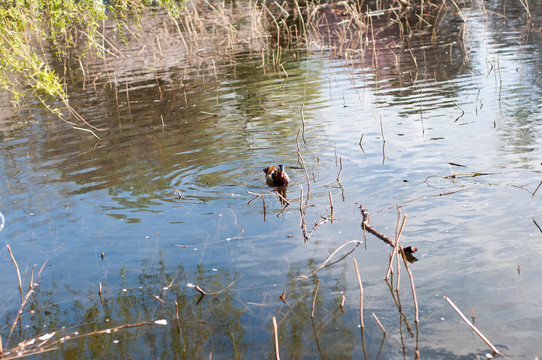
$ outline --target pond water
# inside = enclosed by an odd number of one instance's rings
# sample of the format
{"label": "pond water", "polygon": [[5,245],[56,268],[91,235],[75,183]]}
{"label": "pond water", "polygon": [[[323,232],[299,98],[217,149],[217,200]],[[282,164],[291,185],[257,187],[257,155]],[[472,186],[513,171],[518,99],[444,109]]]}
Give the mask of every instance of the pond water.
{"label": "pond water", "polygon": [[[143,39],[126,44],[121,56],[92,60],[81,69],[75,60],[67,82],[71,105],[92,125],[109,130],[92,133],[71,128],[30,98],[19,108],[10,107],[8,96],[2,96],[0,124],[0,210],[6,218],[0,238],[11,250],[20,270],[24,294],[19,294],[17,273],[6,245],[0,252],[3,348],[12,348],[25,339],[53,335],[39,345],[55,349],[35,356],[42,358],[275,358],[273,318],[277,321],[279,354],[285,359],[344,358],[395,359],[400,358],[463,359],[483,358],[493,352],[461,319],[443,297],[447,295],[500,351],[511,358],[533,358],[542,352],[542,288],[540,283],[542,244],[539,183],[542,179],[542,116],[539,111],[542,76],[540,15],[533,11],[530,23],[521,2],[481,9],[479,4],[465,4],[440,23],[436,45],[415,35],[406,49],[386,31],[376,32],[378,50],[361,57],[345,55],[330,43],[313,41],[311,49],[281,50],[279,66],[272,65],[279,53],[237,52],[233,60],[202,45],[197,57],[190,59],[171,25],[160,25],[165,15],[149,18]],[[413,275],[419,312],[418,324],[408,274],[402,263],[398,293],[395,270],[391,289],[384,279],[392,248],[370,233],[363,237],[361,204],[369,211],[371,225],[394,240],[398,218],[397,203],[407,217],[400,243],[419,248],[408,267]],[[283,163],[292,181],[285,195],[292,204],[283,209],[279,196],[265,184],[264,167]],[[22,319],[7,342],[21,302],[31,282],[39,282],[25,304]],[[363,286],[363,332],[360,327],[360,292],[353,258],[357,263]],[[354,240],[363,242],[348,257],[315,272],[338,249],[330,261],[338,260],[355,246]],[[300,196],[303,201],[308,241],[301,228]],[[373,314],[386,330],[385,337]],[[195,287],[207,293],[203,298]]]}

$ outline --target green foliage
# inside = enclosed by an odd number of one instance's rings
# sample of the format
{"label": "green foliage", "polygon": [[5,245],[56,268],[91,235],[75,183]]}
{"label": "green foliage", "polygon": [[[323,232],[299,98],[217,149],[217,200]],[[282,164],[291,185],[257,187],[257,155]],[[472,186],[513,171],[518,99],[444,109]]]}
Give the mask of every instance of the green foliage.
{"label": "green foliage", "polygon": [[52,49],[58,60],[66,59],[69,55],[83,59],[89,50],[97,52],[98,56],[103,55],[102,26],[105,21],[115,21],[121,33],[127,18],[135,18],[144,11],[150,11],[157,6],[163,6],[171,16],[178,17],[182,4],[172,0],[153,1],[117,0],[110,1],[106,7],[101,0],[13,0],[0,3],[0,88],[13,94],[14,102],[18,103],[28,91],[39,96],[45,94],[56,98],[67,99],[61,77],[52,70],[48,63],[46,54]]}

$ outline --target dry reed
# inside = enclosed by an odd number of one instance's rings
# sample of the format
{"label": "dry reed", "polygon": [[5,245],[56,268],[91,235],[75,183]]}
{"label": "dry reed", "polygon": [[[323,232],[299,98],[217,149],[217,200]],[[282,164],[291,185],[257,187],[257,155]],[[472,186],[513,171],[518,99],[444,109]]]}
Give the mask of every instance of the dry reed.
{"label": "dry reed", "polygon": [[444,298],[450,305],[459,315],[468,326],[487,344],[494,353],[494,354],[498,354],[502,356],[504,356],[483,334],[478,330],[474,324],[467,319],[467,318],[448,296],[444,296]]}
{"label": "dry reed", "polygon": [[360,303],[359,307],[360,315],[360,325],[363,333],[364,326],[363,315],[363,288],[361,279],[356,259],[354,258],[353,260],[357,278],[359,287],[360,289]]}
{"label": "dry reed", "polygon": [[279,346],[278,331],[277,325],[276,318],[274,315],[272,319],[274,333],[274,337],[275,353],[275,358],[276,360],[280,360]]}

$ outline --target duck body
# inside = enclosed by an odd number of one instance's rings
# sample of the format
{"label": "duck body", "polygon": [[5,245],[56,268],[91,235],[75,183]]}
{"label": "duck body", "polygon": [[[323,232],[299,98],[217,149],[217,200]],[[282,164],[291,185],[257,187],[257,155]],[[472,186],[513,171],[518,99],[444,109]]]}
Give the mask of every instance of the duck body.
{"label": "duck body", "polygon": [[287,186],[289,183],[289,177],[284,170],[283,165],[278,165],[278,169],[273,165],[262,170],[266,173],[266,182],[268,186],[277,187]]}

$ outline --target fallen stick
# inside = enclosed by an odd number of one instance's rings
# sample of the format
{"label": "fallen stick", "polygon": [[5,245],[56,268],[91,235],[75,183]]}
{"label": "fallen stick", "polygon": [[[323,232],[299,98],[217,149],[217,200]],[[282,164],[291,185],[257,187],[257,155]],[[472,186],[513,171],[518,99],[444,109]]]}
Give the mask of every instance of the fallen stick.
{"label": "fallen stick", "polygon": [[280,360],[279,348],[278,339],[278,332],[276,318],[274,315],[272,319],[273,324],[275,345],[275,356],[276,360]]}
{"label": "fallen stick", "polygon": [[378,318],[375,313],[372,313],[372,315],[375,319],[383,332],[384,336],[386,333],[386,331],[382,324]]}
{"label": "fallen stick", "polygon": [[[359,207],[362,214],[363,218],[361,226],[363,230],[371,233],[386,243],[390,246],[394,247],[395,243],[387,236],[379,232],[373,227],[369,223],[369,214],[362,204]],[[413,253],[417,251],[417,248],[409,246],[404,248],[405,253]]]}
{"label": "fallen stick", "polygon": [[363,288],[361,279],[356,259],[354,258],[353,260],[355,268],[359,286],[360,290],[360,325],[363,332],[364,327],[363,316]]}
{"label": "fallen stick", "polygon": [[488,345],[495,354],[500,354],[498,355],[504,356],[475,326],[467,318],[461,311],[453,302],[451,299],[446,296],[444,296],[444,298],[460,316],[469,327]]}

